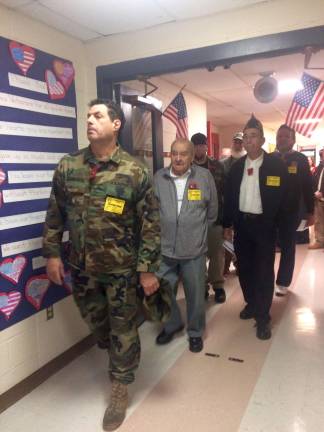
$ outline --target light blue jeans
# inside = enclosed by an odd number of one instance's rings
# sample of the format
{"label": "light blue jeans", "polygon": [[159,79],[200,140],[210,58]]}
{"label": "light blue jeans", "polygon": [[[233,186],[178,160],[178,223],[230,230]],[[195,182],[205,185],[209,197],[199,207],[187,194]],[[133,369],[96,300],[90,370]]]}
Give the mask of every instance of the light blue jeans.
{"label": "light blue jeans", "polygon": [[193,259],[174,259],[163,256],[157,276],[168,280],[172,288],[171,309],[171,316],[164,328],[167,333],[170,333],[182,326],[183,322],[178,304],[176,300],[179,278],[181,277],[183,284],[186,301],[187,311],[187,332],[190,337],[201,337],[205,328],[205,283],[206,257],[204,254]]}

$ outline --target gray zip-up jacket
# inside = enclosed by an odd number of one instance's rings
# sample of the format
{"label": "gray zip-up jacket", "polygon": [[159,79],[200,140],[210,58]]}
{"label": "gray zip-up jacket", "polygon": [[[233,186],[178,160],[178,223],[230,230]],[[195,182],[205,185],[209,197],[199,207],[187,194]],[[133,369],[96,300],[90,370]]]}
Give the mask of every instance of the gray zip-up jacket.
{"label": "gray zip-up jacket", "polygon": [[190,174],[187,180],[181,208],[179,216],[177,210],[177,194],[174,179],[170,175],[170,168],[162,168],[155,174],[154,179],[155,193],[159,201],[160,205],[161,241],[162,255],[168,257],[176,259],[191,259],[199,256],[207,252],[207,233],[208,225],[213,223],[217,219],[218,207],[217,193],[214,180],[209,170],[198,166],[192,165]]}

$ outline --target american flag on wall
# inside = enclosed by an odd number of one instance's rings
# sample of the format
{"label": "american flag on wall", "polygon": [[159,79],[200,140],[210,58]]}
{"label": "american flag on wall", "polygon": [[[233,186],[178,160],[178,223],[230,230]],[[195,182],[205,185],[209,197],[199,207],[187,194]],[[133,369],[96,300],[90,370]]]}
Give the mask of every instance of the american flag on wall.
{"label": "american flag on wall", "polygon": [[296,92],[286,118],[286,124],[302,135],[310,138],[312,134],[321,120],[324,114],[324,82],[304,72],[301,80],[304,87],[303,89]]}
{"label": "american flag on wall", "polygon": [[162,114],[171,121],[176,127],[176,138],[188,138],[188,122],[186,104],[182,92],[179,92],[176,96],[171,102]]}

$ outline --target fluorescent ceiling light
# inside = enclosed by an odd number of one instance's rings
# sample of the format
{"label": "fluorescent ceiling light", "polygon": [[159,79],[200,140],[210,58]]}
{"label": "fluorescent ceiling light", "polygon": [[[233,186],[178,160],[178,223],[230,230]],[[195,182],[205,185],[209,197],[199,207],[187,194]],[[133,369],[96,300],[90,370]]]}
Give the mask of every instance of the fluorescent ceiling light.
{"label": "fluorescent ceiling light", "polygon": [[159,110],[161,110],[163,104],[162,101],[152,96],[148,95],[147,97],[146,95],[146,99],[147,99],[151,102],[153,106]]}
{"label": "fluorescent ceiling light", "polygon": [[301,90],[304,88],[302,83],[300,80],[296,79],[290,79],[288,80],[280,80],[278,83],[278,90],[279,94],[286,94],[295,93],[296,91]]}

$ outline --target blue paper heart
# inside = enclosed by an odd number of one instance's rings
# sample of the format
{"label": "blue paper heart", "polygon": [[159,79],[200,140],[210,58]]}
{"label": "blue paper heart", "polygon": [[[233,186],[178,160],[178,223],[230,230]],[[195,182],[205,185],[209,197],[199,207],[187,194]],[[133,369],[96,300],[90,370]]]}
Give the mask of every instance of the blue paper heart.
{"label": "blue paper heart", "polygon": [[24,53],[22,49],[20,48],[13,48],[12,52],[14,57],[17,61],[24,61]]}
{"label": "blue paper heart", "polygon": [[6,296],[0,296],[0,308],[2,308],[8,306],[8,297]]}

